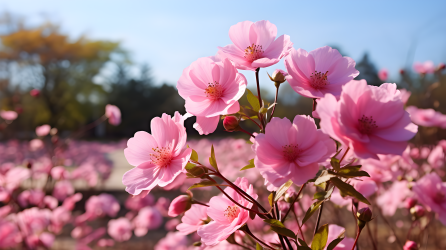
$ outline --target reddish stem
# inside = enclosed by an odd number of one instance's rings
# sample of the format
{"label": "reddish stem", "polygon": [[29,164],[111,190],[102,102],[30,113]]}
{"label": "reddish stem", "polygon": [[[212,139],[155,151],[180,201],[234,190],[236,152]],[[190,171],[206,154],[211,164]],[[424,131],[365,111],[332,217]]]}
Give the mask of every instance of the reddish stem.
{"label": "reddish stem", "polygon": [[305,182],[301,187],[292,203],[291,202],[290,207],[286,213],[283,217],[281,221],[282,221],[282,223],[284,222],[292,207],[293,209],[294,205],[294,204],[297,200],[302,191],[306,184]]}
{"label": "reddish stem", "polygon": [[357,235],[353,246],[351,250],[354,250],[356,245],[359,238],[360,232],[361,234],[362,229],[359,229]]}

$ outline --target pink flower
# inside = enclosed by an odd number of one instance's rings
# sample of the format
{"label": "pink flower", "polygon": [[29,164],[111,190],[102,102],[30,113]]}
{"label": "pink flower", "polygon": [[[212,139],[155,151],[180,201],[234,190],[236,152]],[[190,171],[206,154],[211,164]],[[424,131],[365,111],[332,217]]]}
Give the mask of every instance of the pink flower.
{"label": "pink flower", "polygon": [[320,125],[323,132],[338,141],[346,147],[350,147],[350,150],[358,157],[364,159],[370,158],[379,159],[377,154],[388,154],[401,155],[408,145],[407,141],[415,135],[418,129],[416,125],[411,122],[409,114],[404,109],[400,94],[396,90],[396,84],[384,83],[380,87],[368,86],[365,80],[355,81],[354,80],[342,87],[343,91],[338,102],[333,94],[327,94],[319,100],[316,109],[321,119]]}
{"label": "pink flower", "polygon": [[155,245],[154,250],[186,250],[188,241],[186,236],[183,235],[178,232],[169,232],[165,237],[158,241],[159,242]]}
{"label": "pink flower", "polygon": [[325,46],[309,52],[302,49],[295,50],[294,47],[285,59],[285,65],[289,75],[286,78],[291,87],[298,93],[305,97],[314,98],[322,98],[325,94],[330,93],[336,97],[340,95],[342,90],[342,86],[349,82],[360,73],[355,68],[355,61],[348,57],[343,57],[337,50],[327,46]]}
{"label": "pink flower", "polygon": [[[331,224],[328,228],[328,235],[326,247],[327,246],[334,240],[337,239],[340,234],[346,230],[342,227],[337,225]],[[333,250],[349,250],[353,247],[355,240],[352,238],[345,237]]]}
{"label": "pink flower", "polygon": [[99,241],[98,239],[97,246],[102,247],[110,247],[114,246],[115,242],[111,239],[100,239]]}
{"label": "pink flower", "polygon": [[36,207],[31,208],[23,210],[22,212],[17,213],[17,222],[23,234],[28,236],[43,232],[50,223],[51,217],[51,211],[47,209],[39,209]]}
{"label": "pink flower", "polygon": [[428,163],[433,167],[431,168],[438,169],[445,165],[445,156],[443,148],[441,145],[437,145],[430,153],[428,159],[427,158]]}
{"label": "pink flower", "polygon": [[189,210],[185,212],[184,216],[180,219],[182,223],[177,226],[176,229],[181,233],[185,235],[192,233],[196,231],[202,226],[205,224],[208,219],[207,211],[207,207],[201,205],[193,204]]}
{"label": "pink flower", "polygon": [[230,38],[233,44],[223,47],[219,47],[219,55],[224,58],[228,58],[235,64],[238,69],[247,70],[254,70],[257,68],[263,68],[268,67],[277,63],[285,56],[288,54],[293,45],[288,35],[282,35],[275,40],[277,33],[277,29],[275,25],[266,20],[262,20],[254,23],[250,21],[246,21],[238,23],[230,27],[229,34]]}
{"label": "pink flower", "polygon": [[184,70],[182,75],[178,81],[177,86],[180,96],[185,99],[185,106],[188,113],[197,117],[197,121],[193,127],[201,134],[208,134],[214,132],[219,122],[219,116],[238,112],[240,108],[238,100],[240,99],[245,91],[247,83],[246,79],[242,74],[237,72],[237,70],[227,58],[218,63],[209,58],[200,58]]}
{"label": "pink flower", "polygon": [[125,203],[125,207],[130,210],[134,210],[137,211],[143,208],[144,207],[153,205],[155,200],[154,196],[150,194],[144,195],[145,194],[141,194],[139,195],[133,196],[129,196],[126,201]]}
{"label": "pink flower", "polygon": [[403,249],[404,250],[418,250],[418,248],[417,244],[413,241],[407,241],[404,246]]}
{"label": "pink flower", "polygon": [[169,115],[163,114],[162,118],[156,117],[151,121],[151,125],[152,135],[146,132],[141,131],[136,133],[134,137],[128,140],[127,147],[124,151],[127,161],[132,165],[136,167],[125,173],[123,177],[123,183],[126,187],[126,191],[134,195],[139,195],[143,190],[150,191],[157,185],[164,187],[170,183],[182,172],[190,157],[192,150],[191,148],[184,149],[187,137],[183,119],[177,111],[172,119]]}
{"label": "pink flower", "polygon": [[435,71],[435,67],[433,62],[431,61],[425,61],[424,63],[416,62],[413,64],[413,68],[415,71],[416,72],[420,74],[432,73]]}
{"label": "pink flower", "polygon": [[256,167],[267,182],[276,187],[280,186],[290,179],[297,185],[301,185],[315,176],[319,169],[318,163],[324,162],[334,154],[336,146],[334,141],[316,127],[312,117],[301,115],[296,115],[292,123],[286,118],[281,119],[273,117],[271,121],[266,127],[265,134],[258,134],[255,139],[255,144],[251,147],[256,154],[254,161]]}
{"label": "pink flower", "polygon": [[165,229],[168,231],[174,231],[179,224],[180,224],[180,220],[176,219],[172,219],[168,221],[165,224]]}
{"label": "pink flower", "polygon": [[70,172],[66,170],[63,166],[57,166],[53,168],[52,168],[50,173],[51,173],[52,178],[56,180],[71,179]]}
{"label": "pink flower", "polygon": [[137,216],[133,219],[133,223],[135,230],[135,235],[139,237],[143,236],[147,234],[148,230],[156,229],[160,227],[163,221],[163,217],[162,216],[158,210],[152,207],[143,207],[139,212]]}
{"label": "pink flower", "polygon": [[57,234],[60,233],[64,225],[68,223],[71,219],[71,212],[62,206],[58,207],[53,211],[51,219],[51,228],[50,226],[51,231]]}
{"label": "pink flower", "polygon": [[0,117],[4,119],[4,120],[11,121],[15,120],[17,118],[18,114],[14,111],[6,111],[2,110],[1,112],[0,110]]}
{"label": "pink flower", "polygon": [[38,127],[37,126],[35,131],[37,135],[37,136],[42,137],[43,137],[49,134],[50,130],[51,130],[51,126],[47,124],[43,125]]}
{"label": "pink flower", "polygon": [[34,139],[29,142],[29,146],[31,151],[36,151],[40,149],[43,149],[44,148],[44,144],[42,140],[40,139]]}
{"label": "pink flower", "polygon": [[82,195],[81,193],[77,193],[65,199],[62,205],[64,207],[68,210],[71,211],[73,210],[76,203],[82,199]]}
{"label": "pink flower", "polygon": [[11,248],[16,246],[23,241],[22,240],[21,234],[16,225],[16,224],[9,221],[8,220],[0,219],[0,248]]}
{"label": "pink flower", "polygon": [[40,90],[36,89],[32,89],[30,92],[30,95],[33,97],[38,97],[40,94]]}
{"label": "pink flower", "polygon": [[[249,219],[249,211],[239,207],[225,196],[216,196],[210,199],[207,211],[208,216],[214,220],[208,224],[199,227],[197,232],[203,243],[210,246],[215,245],[226,239],[246,223]],[[249,184],[246,178],[242,177],[237,179],[234,183],[248,194],[255,199],[257,199],[257,194],[255,194],[252,185]],[[234,189],[228,187],[224,190],[229,196],[243,206],[251,208],[253,204],[249,202],[237,193]]]}
{"label": "pink flower", "polygon": [[419,109],[413,106],[410,106],[406,108],[406,109],[409,113],[413,122],[418,125],[426,127],[437,127],[446,128],[446,115],[443,114],[432,109]]}
{"label": "pink flower", "polygon": [[60,201],[64,201],[67,197],[73,194],[75,190],[70,181],[67,180],[57,181],[54,187],[52,195],[57,199]]}
{"label": "pink flower", "polygon": [[192,203],[191,197],[188,195],[181,195],[172,200],[168,210],[168,215],[171,217],[175,217],[187,211],[191,207]]}
{"label": "pink flower", "polygon": [[117,106],[108,104],[106,105],[105,116],[109,119],[109,123],[112,125],[117,126],[121,123],[121,114],[120,110]]}
{"label": "pink flower", "polygon": [[126,218],[120,217],[122,218],[119,218],[114,220],[110,220],[108,223],[108,234],[115,240],[119,242],[121,242],[126,241],[130,239],[132,235],[132,226],[129,220]]}
{"label": "pink flower", "polygon": [[380,71],[379,69],[378,76],[380,80],[385,82],[387,80],[388,76],[388,70],[386,68],[382,68]]}
{"label": "pink flower", "polygon": [[376,184],[372,179],[373,178],[365,177],[364,177],[359,180],[352,180],[351,183],[356,190],[366,197],[370,197],[372,195],[378,190],[378,186]]}
{"label": "pink flower", "polygon": [[429,173],[424,176],[415,183],[412,189],[418,201],[422,204],[426,206],[429,210],[434,212],[438,214],[438,219],[446,226],[446,183],[441,180],[439,176],[435,173]]}
{"label": "pink flower", "polygon": [[384,215],[389,216],[393,216],[399,207],[404,207],[404,200],[411,195],[411,191],[409,190],[407,181],[395,181],[389,189],[382,193],[377,197],[376,202],[381,209]]}
{"label": "pink flower", "polygon": [[115,217],[119,211],[120,210],[120,206],[116,198],[109,194],[103,193],[97,196],[92,196],[86,201],[85,206],[86,214],[87,214],[92,217],[89,218],[93,219],[98,217],[102,217],[106,215],[107,215],[111,217]]}

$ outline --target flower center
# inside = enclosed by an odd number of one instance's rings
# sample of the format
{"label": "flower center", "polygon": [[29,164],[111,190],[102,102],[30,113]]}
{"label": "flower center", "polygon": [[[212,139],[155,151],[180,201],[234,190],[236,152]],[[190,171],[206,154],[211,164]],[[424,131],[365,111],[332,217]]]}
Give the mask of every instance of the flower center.
{"label": "flower center", "polygon": [[299,154],[298,145],[291,144],[289,145],[282,146],[283,150],[283,155],[287,160],[291,162],[295,160]]}
{"label": "flower center", "polygon": [[327,71],[323,74],[320,72],[315,71],[310,77],[311,79],[310,85],[314,88],[316,89],[320,89],[324,88],[327,84],[329,84],[327,77],[328,71]]}
{"label": "flower center", "polygon": [[213,82],[215,83],[209,83],[207,88],[205,90],[206,97],[210,98],[212,100],[217,100],[223,96],[223,87],[216,81]]}
{"label": "flower center", "polygon": [[158,148],[160,147],[153,148],[151,149],[155,152],[153,153],[151,153],[150,156],[152,163],[158,166],[162,166],[160,167],[166,166],[170,164],[172,160],[172,152],[171,147],[167,146],[167,147]]}
{"label": "flower center", "polygon": [[230,221],[232,222],[235,218],[237,218],[239,212],[239,208],[235,205],[233,206],[228,206],[224,212],[224,216]]}
{"label": "flower center", "polygon": [[372,116],[368,117],[364,115],[363,114],[362,118],[358,119],[359,124],[358,125],[358,130],[363,134],[371,135],[370,134],[379,126],[377,126],[375,121],[374,121]]}
{"label": "flower center", "polygon": [[260,45],[251,44],[253,45],[249,46],[245,49],[245,53],[244,58],[248,61],[252,62],[262,57],[264,51],[262,50],[262,46]]}

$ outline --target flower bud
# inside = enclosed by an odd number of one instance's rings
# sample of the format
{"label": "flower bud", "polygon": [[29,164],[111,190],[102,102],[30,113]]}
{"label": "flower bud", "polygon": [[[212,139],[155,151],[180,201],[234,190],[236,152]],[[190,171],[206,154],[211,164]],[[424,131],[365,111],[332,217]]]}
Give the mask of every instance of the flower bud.
{"label": "flower bud", "polygon": [[40,95],[40,90],[36,89],[34,89],[30,91],[30,95],[34,97],[39,97]]}
{"label": "flower bud", "polygon": [[408,210],[409,209],[413,207],[417,204],[417,200],[416,200],[412,198],[407,198],[405,201],[405,206]]}
{"label": "flower bud", "polygon": [[180,195],[172,201],[169,207],[168,211],[168,215],[172,217],[175,217],[189,210],[192,204],[192,200],[190,196],[188,195]]}
{"label": "flower bud", "polygon": [[277,69],[273,72],[272,76],[269,76],[271,80],[271,81],[275,82],[276,87],[277,87],[282,83],[286,81],[285,77],[289,74],[283,70]]}
{"label": "flower bud", "polygon": [[404,69],[400,69],[399,72],[402,76],[403,75],[405,74],[405,70]]}
{"label": "flower bud", "polygon": [[419,218],[423,216],[424,216],[425,212],[425,210],[422,206],[418,205],[413,206],[410,210],[410,212],[415,218]]}
{"label": "flower bud", "polygon": [[438,66],[438,71],[444,70],[446,67],[446,65],[444,63],[440,63]]}
{"label": "flower bud", "polygon": [[404,250],[418,250],[418,248],[417,244],[413,241],[407,241],[404,246],[403,249]]}
{"label": "flower bud", "polygon": [[223,125],[226,130],[226,131],[231,132],[238,131],[240,129],[239,124],[239,120],[234,116],[227,116],[224,118]]}
{"label": "flower bud", "polygon": [[357,211],[358,223],[359,227],[362,229],[366,224],[368,222],[372,220],[372,211],[367,207],[366,207]]}

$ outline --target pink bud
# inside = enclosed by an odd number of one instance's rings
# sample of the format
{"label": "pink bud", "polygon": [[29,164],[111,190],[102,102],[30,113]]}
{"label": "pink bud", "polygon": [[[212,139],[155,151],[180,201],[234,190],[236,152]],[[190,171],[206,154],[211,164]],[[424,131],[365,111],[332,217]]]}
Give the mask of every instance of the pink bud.
{"label": "pink bud", "polygon": [[285,77],[289,74],[288,73],[280,69],[276,69],[273,73],[271,77],[269,78],[277,84],[280,84],[286,81]]}
{"label": "pink bud", "polygon": [[36,89],[34,89],[30,91],[30,95],[34,97],[39,97],[40,95],[40,90]]}
{"label": "pink bud", "polygon": [[399,72],[401,75],[405,74],[405,70],[404,69],[400,69]]}
{"label": "pink bud", "polygon": [[422,206],[418,205],[416,205],[410,209],[411,214],[419,218],[420,217],[424,216],[425,212],[425,210]]}
{"label": "pink bud", "polygon": [[388,77],[388,70],[384,68],[382,69],[378,72],[378,77],[379,77],[381,81],[386,81]]}
{"label": "pink bud", "polygon": [[169,207],[168,211],[168,215],[172,217],[175,217],[187,211],[191,206],[192,205],[191,198],[189,195],[180,195],[172,201]]}
{"label": "pink bud", "polygon": [[415,206],[417,202],[418,201],[412,198],[407,198],[405,201],[405,207],[409,209]]}
{"label": "pink bud", "polygon": [[407,241],[404,246],[403,249],[406,250],[418,250],[417,244],[413,241]]}
{"label": "pink bud", "polygon": [[232,116],[226,116],[223,122],[223,125],[226,130],[226,131],[231,132],[238,131],[239,129],[239,121],[236,117]]}
{"label": "pink bud", "polygon": [[444,63],[440,63],[438,66],[438,70],[440,71],[445,69],[446,67],[446,65]]}

